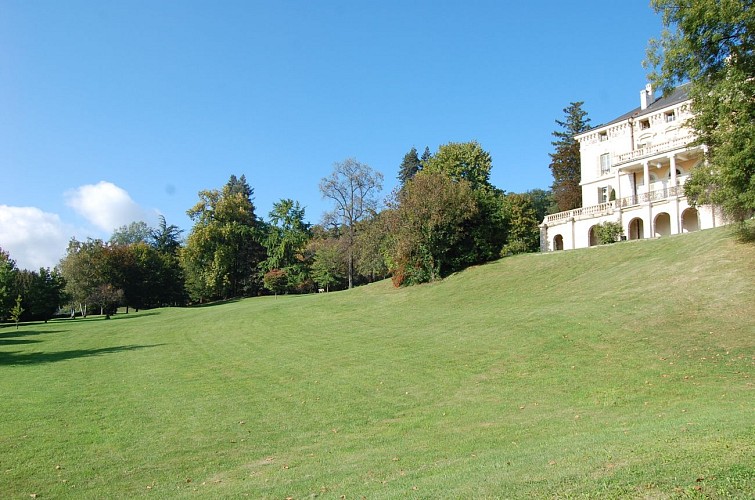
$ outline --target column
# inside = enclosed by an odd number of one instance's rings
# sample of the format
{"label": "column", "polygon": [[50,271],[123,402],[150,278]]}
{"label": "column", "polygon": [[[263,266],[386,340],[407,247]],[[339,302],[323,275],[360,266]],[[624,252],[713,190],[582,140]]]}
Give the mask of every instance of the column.
{"label": "column", "polygon": [[675,155],[673,153],[669,158],[670,160],[671,188],[674,195],[669,197],[669,204],[670,208],[669,211],[671,226],[670,230],[672,234],[678,234],[681,232],[681,228],[679,208],[679,197],[678,199]]}
{"label": "column", "polygon": [[652,238],[653,234],[653,222],[652,203],[650,200],[650,190],[649,167],[649,163],[646,159],[643,163],[643,175],[645,190],[645,195],[647,202],[647,218],[647,224],[644,224],[644,237],[647,239]]}
{"label": "column", "polygon": [[616,195],[616,208],[620,208],[620,203],[618,203],[622,196],[621,194],[620,181],[619,170],[617,167],[615,174],[615,179],[616,189],[615,187]]}

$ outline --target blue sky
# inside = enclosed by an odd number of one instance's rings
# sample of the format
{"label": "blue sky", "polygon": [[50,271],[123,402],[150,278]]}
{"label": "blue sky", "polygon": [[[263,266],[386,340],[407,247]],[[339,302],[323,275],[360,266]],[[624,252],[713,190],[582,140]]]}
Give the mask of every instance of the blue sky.
{"label": "blue sky", "polygon": [[435,149],[448,142],[476,140],[493,156],[492,183],[510,193],[551,186],[548,164],[555,121],[571,101],[583,101],[594,126],[639,106],[639,92],[645,85],[646,72],[641,66],[648,39],[659,35],[662,22],[645,1],[393,1],[324,0],[212,1],[54,1],[0,0],[0,244],[21,267],[55,266],[71,236],[108,238],[114,228],[140,218],[154,226],[158,213],[188,232],[192,225],[185,212],[198,201],[197,191],[222,187],[231,175],[245,174],[254,191],[258,216],[266,217],[275,201],[286,197],[301,201],[310,222],[317,223],[328,206],[318,191],[319,180],[330,173],[333,163],[353,156],[385,175],[384,196],[395,187],[399,163],[410,147]]}

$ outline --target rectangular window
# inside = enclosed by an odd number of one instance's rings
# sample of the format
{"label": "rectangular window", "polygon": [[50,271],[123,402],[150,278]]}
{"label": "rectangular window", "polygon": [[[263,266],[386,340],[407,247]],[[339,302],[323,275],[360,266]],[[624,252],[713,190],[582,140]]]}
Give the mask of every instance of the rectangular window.
{"label": "rectangular window", "polygon": [[598,202],[600,203],[604,203],[608,202],[609,196],[608,187],[602,187],[598,188]]}
{"label": "rectangular window", "polygon": [[599,141],[602,142],[606,141],[608,140],[608,136],[607,131],[603,131],[605,132],[599,132],[598,137],[599,135]]}
{"label": "rectangular window", "polygon": [[646,129],[650,128],[650,123],[649,119],[645,119],[640,121],[640,129]]}
{"label": "rectangular window", "polygon": [[664,114],[665,120],[668,123],[675,121],[676,116],[674,111],[669,111]]}
{"label": "rectangular window", "polygon": [[600,171],[602,175],[610,172],[610,167],[611,165],[610,154],[608,153],[600,155]]}

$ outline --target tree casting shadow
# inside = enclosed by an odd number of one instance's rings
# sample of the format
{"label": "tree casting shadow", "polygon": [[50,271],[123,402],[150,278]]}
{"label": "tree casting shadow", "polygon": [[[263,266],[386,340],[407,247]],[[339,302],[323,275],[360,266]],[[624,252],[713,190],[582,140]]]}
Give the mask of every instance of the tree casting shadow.
{"label": "tree casting shadow", "polygon": [[118,346],[95,349],[88,349],[53,352],[27,353],[19,354],[18,351],[10,352],[0,352],[0,365],[25,365],[49,363],[68,360],[116,353],[161,346],[166,344],[154,344],[150,345],[134,345]]}

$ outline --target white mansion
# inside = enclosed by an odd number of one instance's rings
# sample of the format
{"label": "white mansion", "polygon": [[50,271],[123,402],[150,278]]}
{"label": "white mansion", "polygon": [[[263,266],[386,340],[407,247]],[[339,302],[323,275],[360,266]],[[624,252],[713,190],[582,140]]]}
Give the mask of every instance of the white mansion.
{"label": "white mansion", "polygon": [[710,206],[690,207],[684,194],[683,186],[691,170],[704,161],[704,146],[690,146],[695,138],[684,124],[691,115],[687,84],[679,87],[669,96],[655,99],[651,85],[647,85],[640,95],[641,106],[608,123],[575,136],[580,145],[583,207],[546,216],[541,226],[541,251],[549,251],[580,248],[596,245],[595,225],[608,221],[620,222],[626,239],[637,239],[657,237],[714,227],[724,223],[720,209]]}

